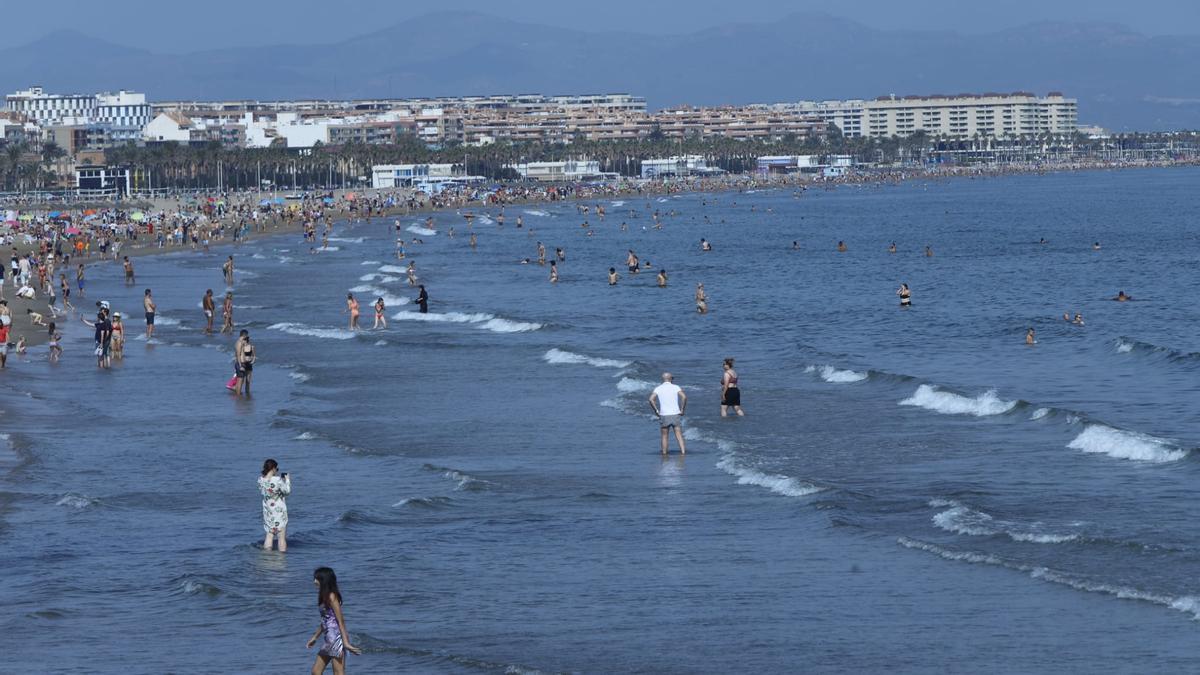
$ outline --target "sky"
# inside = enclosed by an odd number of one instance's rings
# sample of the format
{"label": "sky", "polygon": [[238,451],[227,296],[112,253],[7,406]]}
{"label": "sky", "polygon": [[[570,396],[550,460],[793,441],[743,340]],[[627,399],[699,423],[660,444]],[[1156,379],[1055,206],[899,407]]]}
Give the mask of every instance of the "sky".
{"label": "sky", "polygon": [[387,0],[206,0],[202,2],[165,2],[161,0],[119,0],[110,3],[91,0],[55,0],[53,16],[65,20],[59,23],[48,22],[44,2],[5,2],[6,39],[19,43],[30,42],[54,30],[73,29],[116,43],[170,53],[259,44],[334,42],[436,10],[472,10],[532,22],[591,30],[627,30],[646,33],[686,32],[734,21],[761,23],[795,11],[824,12],[883,29],[952,30],[971,34],[1041,21],[1099,21],[1123,24],[1148,35],[1200,34],[1200,0],[1004,0],[998,3],[973,0],[859,0],[837,3],[820,0],[606,0],[585,3],[560,0],[440,0],[436,3]]}

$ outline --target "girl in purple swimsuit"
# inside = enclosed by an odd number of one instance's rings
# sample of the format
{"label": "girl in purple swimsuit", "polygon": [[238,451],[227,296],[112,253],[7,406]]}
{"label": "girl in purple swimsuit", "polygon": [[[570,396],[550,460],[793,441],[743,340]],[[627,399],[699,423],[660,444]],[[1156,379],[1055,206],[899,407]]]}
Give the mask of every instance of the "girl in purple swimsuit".
{"label": "girl in purple swimsuit", "polygon": [[319,627],[307,643],[308,648],[314,647],[319,636],[324,635],[324,641],[311,670],[313,675],[321,675],[332,660],[334,675],[341,675],[345,674],[345,651],[359,655],[362,650],[350,644],[342,612],[342,600],[334,571],[328,567],[321,567],[314,570],[313,580],[318,589],[318,604],[321,620]]}

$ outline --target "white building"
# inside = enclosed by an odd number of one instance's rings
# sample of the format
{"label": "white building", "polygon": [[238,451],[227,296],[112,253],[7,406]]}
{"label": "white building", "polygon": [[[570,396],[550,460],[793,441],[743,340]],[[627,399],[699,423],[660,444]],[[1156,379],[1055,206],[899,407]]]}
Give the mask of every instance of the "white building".
{"label": "white building", "polygon": [[600,172],[599,161],[583,160],[569,160],[554,162],[532,162],[509,165],[509,168],[514,169],[523,179],[543,181],[577,181],[616,178],[617,174]]}
{"label": "white building", "polygon": [[143,127],[151,122],[151,109],[144,94],[122,90],[116,93],[50,95],[40,87],[35,86],[6,96],[6,107],[8,111],[24,115],[43,127],[63,125],[97,125],[106,126],[111,139],[120,142],[136,140],[141,134]]}
{"label": "white building", "polygon": [[656,158],[643,160],[641,164],[641,178],[648,178],[672,176],[677,177],[721,173],[720,169],[708,166],[705,157],[697,155],[687,155],[665,158]]}
{"label": "white building", "polygon": [[191,119],[179,112],[161,112],[142,129],[142,137],[145,141],[156,142],[169,142],[186,143],[191,140],[191,133],[195,126]]}
{"label": "white building", "polygon": [[462,165],[446,164],[399,164],[397,165],[373,165],[372,170],[372,188],[382,189],[412,186],[421,183],[433,181],[442,181],[450,179],[468,178]]}
{"label": "white building", "polygon": [[903,137],[922,132],[932,137],[959,138],[963,139],[981,137],[1000,139],[1047,134],[1074,134],[1077,129],[1077,100],[1063,97],[1060,92],[1051,92],[1043,98],[1024,91],[1008,94],[996,93],[924,96],[882,97],[872,100],[810,101],[764,106],[770,109],[810,114],[838,127],[846,137]]}

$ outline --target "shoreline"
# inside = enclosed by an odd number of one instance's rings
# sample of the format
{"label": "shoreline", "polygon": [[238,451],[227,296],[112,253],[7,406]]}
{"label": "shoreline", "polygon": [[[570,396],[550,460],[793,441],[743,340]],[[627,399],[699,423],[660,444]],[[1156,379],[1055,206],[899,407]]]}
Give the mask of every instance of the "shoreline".
{"label": "shoreline", "polygon": [[[379,189],[370,192],[334,191],[336,208],[326,208],[314,222],[346,223],[401,216],[449,214],[460,215],[463,210],[483,215],[510,207],[588,202],[596,200],[649,197],[677,194],[716,194],[754,189],[832,189],[847,185],[892,185],[921,180],[967,179],[1152,168],[1195,167],[1197,162],[1097,162],[1075,163],[1065,166],[1010,166],[990,171],[988,167],[952,167],[948,170],[901,169],[849,175],[835,179],[805,178],[806,174],[786,174],[778,177],[743,174],[707,179],[614,184],[617,189],[576,192],[572,186],[565,196],[551,197],[558,184],[502,186],[503,200],[491,201],[467,198],[463,193],[445,193],[433,197],[404,188]],[[61,331],[86,314],[89,305],[74,305],[74,310],[61,310],[57,318],[48,314],[45,296],[30,300],[15,297],[16,281],[6,274],[5,284],[10,284],[14,292],[5,294],[12,317],[9,342],[14,344],[24,335],[27,349],[46,345],[49,340],[48,327],[34,325],[25,309],[34,309]],[[188,244],[158,246],[148,233],[140,233],[147,243],[130,243],[126,239],[119,254],[92,255],[81,260],[86,270],[102,264],[117,263],[126,255],[132,260],[156,254],[198,251]],[[301,217],[287,217],[285,210],[272,210],[259,225],[242,235],[236,245],[251,244],[271,236],[303,232],[306,220]],[[151,211],[158,214],[183,214],[184,203],[197,198],[178,197],[153,201]],[[351,209],[347,196],[358,196],[369,203],[396,198],[397,204],[363,215]],[[22,255],[37,251],[37,244],[17,243],[15,234],[10,248]],[[258,204],[271,193],[242,193],[243,207],[247,201]],[[226,246],[235,242],[224,234],[209,247]],[[305,201],[284,206],[304,207],[313,203]],[[54,273],[69,273],[70,267],[60,267]],[[69,266],[81,262],[72,254]],[[415,209],[408,205],[415,198]]]}

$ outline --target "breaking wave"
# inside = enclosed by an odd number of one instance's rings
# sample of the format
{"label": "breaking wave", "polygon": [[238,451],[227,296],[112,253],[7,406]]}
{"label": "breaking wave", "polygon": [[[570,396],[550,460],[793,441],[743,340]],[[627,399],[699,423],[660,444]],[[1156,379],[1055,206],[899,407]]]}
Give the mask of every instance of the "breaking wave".
{"label": "breaking wave", "polygon": [[1000,399],[994,390],[990,390],[974,398],[970,398],[950,392],[942,391],[931,385],[921,384],[912,396],[899,402],[899,405],[919,407],[943,414],[971,415],[979,417],[998,415],[1009,412],[1017,406],[1018,401]]}
{"label": "breaking wave", "polygon": [[1090,424],[1074,439],[1066,447],[1089,453],[1103,453],[1115,458],[1160,463],[1177,461],[1187,456],[1188,451],[1162,439],[1147,435],[1118,429],[1101,424]]}

